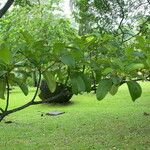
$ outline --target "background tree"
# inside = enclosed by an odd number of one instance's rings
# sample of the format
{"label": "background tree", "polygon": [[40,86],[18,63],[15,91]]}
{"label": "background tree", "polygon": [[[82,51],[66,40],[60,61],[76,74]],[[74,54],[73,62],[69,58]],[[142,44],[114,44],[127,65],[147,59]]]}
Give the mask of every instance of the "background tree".
{"label": "background tree", "polygon": [[101,32],[104,31],[113,31],[117,29],[124,30],[120,27],[126,26],[130,29],[134,28],[137,22],[143,18],[143,16],[148,16],[149,14],[149,1],[145,0],[143,1],[137,0],[139,1],[131,0],[132,1],[126,0],[128,1],[120,0],[115,0],[111,1],[107,0],[71,0],[71,4],[73,13],[76,20],[79,24],[80,28],[81,31],[82,29],[84,33],[88,33],[94,31],[92,30],[97,30]]}

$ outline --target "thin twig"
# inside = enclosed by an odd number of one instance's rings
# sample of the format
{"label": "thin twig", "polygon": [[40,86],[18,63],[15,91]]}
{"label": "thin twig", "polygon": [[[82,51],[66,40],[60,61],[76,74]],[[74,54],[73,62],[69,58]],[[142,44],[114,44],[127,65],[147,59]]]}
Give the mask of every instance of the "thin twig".
{"label": "thin twig", "polygon": [[3,114],[4,111],[0,106],[0,110]]}
{"label": "thin twig", "polygon": [[120,30],[122,34],[122,41],[123,43],[124,33],[121,27],[124,19],[125,17],[124,11],[122,6],[120,2],[118,1],[120,0],[117,0],[117,2],[120,8],[121,12],[121,20],[119,24],[118,29],[120,29]]}
{"label": "thin twig", "polygon": [[57,63],[55,62],[46,68],[41,72],[42,74],[49,69]]}
{"label": "thin twig", "polygon": [[2,121],[4,117],[14,112],[16,112],[30,106],[31,105],[35,105],[35,102],[34,101],[38,93],[38,91],[41,79],[41,72],[39,68],[38,72],[39,70],[39,76],[38,85],[36,89],[35,93],[32,99],[30,99],[32,100],[27,103],[19,107],[15,108],[11,110],[7,110],[9,105],[9,86],[8,79],[6,80],[7,82],[7,89],[8,87],[7,94],[7,102],[6,107],[4,112],[1,108],[2,113],[0,115],[0,123]]}
{"label": "thin twig", "polygon": [[138,33],[123,41],[123,43],[124,43],[139,35],[142,31],[144,25],[149,21],[150,21],[150,17],[148,17],[147,20],[140,25],[141,27],[141,28]]}
{"label": "thin twig", "polygon": [[19,111],[32,105],[35,105],[49,102],[49,103],[54,101],[52,100],[54,100],[65,94],[64,90],[62,90],[61,93],[60,93],[53,97],[46,99],[48,100],[42,101],[34,101],[32,100],[25,104],[21,106],[8,111],[7,111],[5,116],[6,116],[12,113]]}
{"label": "thin twig", "polygon": [[39,88],[41,80],[41,70],[39,70],[39,77],[36,90],[34,95],[31,101],[31,102],[35,102],[34,101],[37,95]]}

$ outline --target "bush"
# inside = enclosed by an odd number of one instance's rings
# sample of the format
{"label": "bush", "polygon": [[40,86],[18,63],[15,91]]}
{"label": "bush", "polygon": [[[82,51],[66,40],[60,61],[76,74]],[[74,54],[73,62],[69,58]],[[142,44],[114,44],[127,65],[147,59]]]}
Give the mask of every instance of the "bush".
{"label": "bush", "polygon": [[[63,103],[67,102],[71,99],[73,95],[72,92],[71,87],[68,86],[61,83],[57,83],[56,89],[55,92],[52,93],[49,89],[47,84],[45,80],[42,80],[40,87],[40,92],[39,97],[43,100],[41,101],[46,101],[58,103]],[[49,99],[56,96],[57,95],[59,96],[53,100]]]}

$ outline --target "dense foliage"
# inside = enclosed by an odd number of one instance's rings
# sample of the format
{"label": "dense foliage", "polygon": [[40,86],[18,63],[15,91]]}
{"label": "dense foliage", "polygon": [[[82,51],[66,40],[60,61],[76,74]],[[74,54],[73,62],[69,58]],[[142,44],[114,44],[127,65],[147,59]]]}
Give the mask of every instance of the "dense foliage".
{"label": "dense foliage", "polygon": [[[142,90],[138,82],[139,80],[148,81],[150,80],[150,54],[149,50],[150,44],[150,18],[142,14],[140,22],[136,20],[136,30],[132,30],[128,25],[123,22],[129,20],[122,16],[118,22],[117,19],[120,15],[115,17],[114,12],[115,11],[117,15],[118,7],[121,12],[124,15],[123,9],[128,8],[130,3],[126,4],[121,1],[114,1],[114,3],[107,1],[102,5],[99,4],[100,1],[96,1],[91,2],[86,0],[79,0],[77,4],[78,9],[75,13],[75,18],[79,26],[79,30],[73,28],[69,20],[65,19],[61,14],[58,7],[57,9],[53,3],[46,5],[41,1],[40,5],[36,4],[31,6],[21,5],[21,7],[14,7],[14,9],[4,17],[0,19],[0,98],[5,99],[5,90],[7,90],[6,103],[6,108],[1,108],[0,119],[1,120],[7,115],[32,105],[39,104],[43,101],[35,101],[41,80],[43,77],[47,82],[49,89],[52,93],[56,91],[57,82],[71,87],[72,93],[75,94],[81,94],[84,92],[91,92],[94,88],[96,91],[97,100],[102,100],[108,92],[112,95],[115,95],[122,84],[127,83],[132,100],[134,101],[141,96]],[[28,96],[28,81],[33,73],[39,76],[37,83],[37,88],[32,100],[22,106],[8,111],[9,101],[9,92],[10,86],[16,85],[20,87],[24,94]],[[115,21],[120,24],[116,25],[115,24],[111,31],[110,29]],[[97,23],[98,19],[102,23],[99,27]],[[56,98],[54,96],[48,101],[52,101]],[[99,12],[101,19],[96,17]],[[93,8],[94,6],[94,12],[89,11]],[[108,26],[103,27],[107,22]],[[107,21],[109,17],[113,17],[108,21]],[[146,4],[150,4],[147,0]],[[108,14],[108,18],[104,15]],[[128,34],[124,34],[126,30]],[[102,20],[104,16],[106,19]],[[128,18],[132,21],[134,19]],[[135,19],[138,20],[136,15]],[[92,20],[93,26],[91,23]]]}

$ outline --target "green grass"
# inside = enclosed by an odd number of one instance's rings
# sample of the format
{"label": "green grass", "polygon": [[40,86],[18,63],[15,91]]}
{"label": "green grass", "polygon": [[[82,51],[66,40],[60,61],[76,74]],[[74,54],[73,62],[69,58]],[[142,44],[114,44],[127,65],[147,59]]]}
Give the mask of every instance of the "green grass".
{"label": "green grass", "polygon": [[[4,121],[0,123],[0,150],[69,150],[109,150],[113,149],[124,150],[139,150],[150,149],[150,116],[144,116],[143,112],[150,112],[150,93],[149,91],[150,87],[150,83],[142,83],[143,93],[141,97],[137,101],[133,103],[130,97],[126,86],[122,86],[119,91],[117,95],[113,97],[109,95],[102,101],[97,101],[93,94],[86,94],[79,96],[75,96],[72,98],[72,102],[65,106],[63,105],[45,105],[47,104],[32,106],[19,112],[10,115],[4,120],[10,120],[14,122],[11,124],[5,124]],[[22,95],[18,89],[17,89],[12,92],[11,97],[11,108],[15,107],[24,103],[32,97],[33,93],[33,88],[30,95],[26,97]],[[65,111],[65,114],[58,116],[53,117],[45,116],[41,117],[41,114],[52,110],[58,110]],[[0,106],[4,105],[5,101],[1,100],[0,102]]]}

